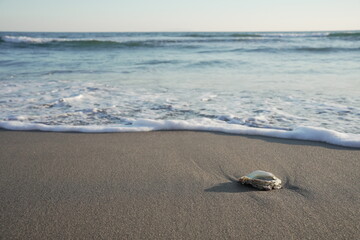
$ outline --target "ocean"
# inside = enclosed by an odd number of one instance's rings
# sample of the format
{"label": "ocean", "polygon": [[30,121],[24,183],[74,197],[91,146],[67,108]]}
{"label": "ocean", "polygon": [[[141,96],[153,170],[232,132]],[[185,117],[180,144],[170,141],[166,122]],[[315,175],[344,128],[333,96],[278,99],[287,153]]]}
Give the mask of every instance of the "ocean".
{"label": "ocean", "polygon": [[326,31],[322,32],[169,32],[147,33],[51,33],[29,32],[0,32],[0,128],[12,130],[28,130],[94,132],[121,132],[167,130],[184,130],[217,131],[236,134],[245,134],[318,141],[349,147],[360,147],[360,31],[345,31],[337,32]]}

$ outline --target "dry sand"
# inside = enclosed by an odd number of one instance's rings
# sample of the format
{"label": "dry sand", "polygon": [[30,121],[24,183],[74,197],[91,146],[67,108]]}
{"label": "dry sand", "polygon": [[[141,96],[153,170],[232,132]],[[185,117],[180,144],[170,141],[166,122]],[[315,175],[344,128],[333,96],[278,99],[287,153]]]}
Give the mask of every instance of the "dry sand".
{"label": "dry sand", "polygon": [[[275,139],[271,138],[228,135],[217,133],[176,131],[140,133],[97,134],[28,132],[0,131],[0,239],[198,239],[360,239],[360,151],[320,143]],[[258,169],[270,171],[282,179],[285,184],[283,189],[271,191],[258,191],[230,180]]]}

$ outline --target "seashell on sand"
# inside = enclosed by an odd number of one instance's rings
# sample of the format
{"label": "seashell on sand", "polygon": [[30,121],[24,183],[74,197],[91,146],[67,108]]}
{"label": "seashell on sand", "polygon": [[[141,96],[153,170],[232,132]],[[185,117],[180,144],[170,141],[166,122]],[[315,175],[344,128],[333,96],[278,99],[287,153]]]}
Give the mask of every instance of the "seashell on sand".
{"label": "seashell on sand", "polygon": [[240,178],[239,182],[243,184],[248,184],[254,187],[255,188],[262,190],[266,190],[279,189],[281,188],[281,180],[278,178],[273,174],[272,173],[260,170],[257,170],[247,175]]}

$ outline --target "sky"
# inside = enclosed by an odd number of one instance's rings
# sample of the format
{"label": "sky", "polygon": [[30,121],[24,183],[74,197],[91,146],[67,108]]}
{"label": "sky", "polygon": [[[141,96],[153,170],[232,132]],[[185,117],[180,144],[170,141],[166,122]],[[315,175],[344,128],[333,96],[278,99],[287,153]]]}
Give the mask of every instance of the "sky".
{"label": "sky", "polygon": [[330,30],[360,30],[360,0],[0,0],[0,31],[43,31],[66,32],[80,31],[88,32],[179,31],[307,31]]}

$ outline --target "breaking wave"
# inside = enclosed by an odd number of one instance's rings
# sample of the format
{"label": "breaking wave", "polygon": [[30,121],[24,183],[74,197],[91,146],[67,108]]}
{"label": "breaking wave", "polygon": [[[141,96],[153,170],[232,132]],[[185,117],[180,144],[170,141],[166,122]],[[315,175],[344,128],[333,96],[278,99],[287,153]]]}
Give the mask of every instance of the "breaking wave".
{"label": "breaking wave", "polygon": [[[269,32],[247,33],[218,33],[214,32],[206,33],[182,33],[158,35],[145,35],[139,38],[136,34],[130,34],[120,33],[116,34],[111,38],[96,35],[92,38],[82,36],[79,38],[69,38],[54,34],[53,36],[60,36],[51,38],[49,37],[19,36],[8,34],[0,37],[0,44],[12,44],[8,46],[31,47],[48,47],[55,48],[57,47],[102,49],[103,48],[145,48],[168,47],[194,47],[206,43],[213,44],[211,43],[242,42],[261,42],[265,43],[272,42],[286,41],[290,39],[315,38],[321,38],[344,39],[351,40],[360,38],[360,32],[290,32],[276,33]],[[328,47],[324,48],[306,47],[295,49],[302,51],[319,51],[317,52],[341,51],[341,48],[334,48]],[[284,51],[293,49],[273,49],[276,50]],[[348,49],[343,50],[359,50],[358,48]]]}
{"label": "breaking wave", "polygon": [[38,38],[23,36],[16,36],[18,37],[10,36],[4,36],[0,38],[3,42],[14,43],[28,44],[37,45],[44,45],[48,46],[52,43],[52,46],[85,47],[122,47],[120,46],[127,47],[144,47],[154,45],[147,41],[129,41],[121,42],[109,40],[89,39],[77,39],[55,38]]}
{"label": "breaking wave", "polygon": [[347,32],[342,32],[256,32],[240,33],[242,32],[236,33],[188,33],[181,35],[185,37],[200,38],[210,38],[222,37],[245,38],[300,38],[307,37],[305,38],[314,37],[360,37],[360,32],[358,31]]}

